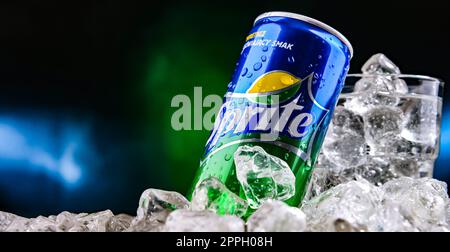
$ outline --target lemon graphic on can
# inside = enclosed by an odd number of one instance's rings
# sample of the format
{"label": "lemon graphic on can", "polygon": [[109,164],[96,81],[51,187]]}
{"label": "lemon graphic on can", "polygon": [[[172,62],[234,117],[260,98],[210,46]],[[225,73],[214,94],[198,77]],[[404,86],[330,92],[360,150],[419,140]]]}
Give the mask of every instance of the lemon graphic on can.
{"label": "lemon graphic on can", "polygon": [[249,99],[254,102],[266,104],[271,104],[277,102],[273,100],[276,95],[279,102],[285,101],[294,95],[298,91],[300,87],[301,79],[285,71],[276,70],[274,71],[268,72],[262,75],[255,80],[247,91],[247,94],[250,94]]}

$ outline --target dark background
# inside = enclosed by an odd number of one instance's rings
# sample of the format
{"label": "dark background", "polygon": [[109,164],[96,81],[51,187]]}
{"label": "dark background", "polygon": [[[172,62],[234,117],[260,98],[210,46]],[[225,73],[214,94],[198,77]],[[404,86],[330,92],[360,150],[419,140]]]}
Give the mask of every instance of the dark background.
{"label": "dark background", "polygon": [[[193,177],[208,134],[207,130],[199,131],[177,132],[170,128],[170,117],[174,110],[169,104],[175,94],[186,94],[192,97],[194,86],[203,86],[203,94],[223,94],[230,78],[244,40],[256,16],[264,12],[276,10],[300,13],[323,21],[343,33],[352,43],[354,51],[350,72],[358,72],[364,61],[374,53],[383,52],[397,64],[404,73],[424,74],[450,81],[449,40],[449,10],[443,1],[359,1],[297,1],[192,1],[188,2],[154,1],[13,1],[0,3],[0,210],[31,216],[52,214],[65,210],[78,212],[111,209],[116,213],[123,212],[134,213],[141,192],[149,187],[186,192]],[[446,165],[450,160],[450,106],[445,100],[441,142],[441,154],[435,169],[435,177],[450,182],[450,171]]]}

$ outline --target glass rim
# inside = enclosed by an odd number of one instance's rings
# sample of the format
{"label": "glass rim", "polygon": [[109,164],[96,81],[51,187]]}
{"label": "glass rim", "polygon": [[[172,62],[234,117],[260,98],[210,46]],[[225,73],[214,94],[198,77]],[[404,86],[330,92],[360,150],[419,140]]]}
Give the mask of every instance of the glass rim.
{"label": "glass rim", "polygon": [[424,75],[408,74],[371,74],[357,73],[353,73],[351,74],[347,74],[347,77],[360,77],[358,78],[367,77],[387,76],[390,76],[400,78],[409,78],[414,79],[431,81],[438,82],[439,84],[439,86],[444,87],[445,83],[442,79],[434,77]]}

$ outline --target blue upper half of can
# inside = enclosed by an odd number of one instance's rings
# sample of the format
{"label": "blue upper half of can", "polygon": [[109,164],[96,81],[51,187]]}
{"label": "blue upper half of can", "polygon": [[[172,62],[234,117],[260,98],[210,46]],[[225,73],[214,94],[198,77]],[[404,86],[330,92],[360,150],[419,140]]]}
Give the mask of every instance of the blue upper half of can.
{"label": "blue upper half of can", "polygon": [[247,94],[252,87],[263,75],[273,72],[285,72],[301,80],[312,78],[312,94],[318,103],[328,109],[333,109],[343,85],[348,70],[352,52],[351,46],[345,38],[332,28],[318,21],[303,16],[297,15],[306,19],[293,18],[296,14],[276,12],[264,14],[258,18],[248,36],[228,89],[229,93]]}

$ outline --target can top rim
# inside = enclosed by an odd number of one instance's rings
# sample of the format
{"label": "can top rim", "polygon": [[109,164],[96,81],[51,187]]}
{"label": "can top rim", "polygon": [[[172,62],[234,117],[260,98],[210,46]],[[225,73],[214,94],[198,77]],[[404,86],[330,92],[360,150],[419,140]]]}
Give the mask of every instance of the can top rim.
{"label": "can top rim", "polygon": [[334,35],[338,38],[349,48],[350,54],[350,58],[354,57],[353,56],[353,48],[351,44],[348,39],[339,32],[330,26],[322,22],[307,16],[302,15],[294,13],[279,11],[274,11],[272,12],[267,12],[260,15],[255,19],[254,23],[255,23],[261,19],[269,17],[286,17],[295,19],[303,21],[312,24],[321,28],[329,32]]}

